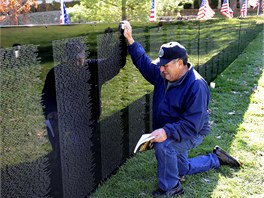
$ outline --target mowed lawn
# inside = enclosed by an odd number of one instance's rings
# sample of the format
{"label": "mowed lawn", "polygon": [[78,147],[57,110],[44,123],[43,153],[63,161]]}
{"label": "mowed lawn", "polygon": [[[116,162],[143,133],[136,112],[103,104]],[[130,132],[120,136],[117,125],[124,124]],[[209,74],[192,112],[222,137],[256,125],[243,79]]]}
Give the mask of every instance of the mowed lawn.
{"label": "mowed lawn", "polygon": [[[264,197],[264,113],[264,55],[264,47],[263,30],[248,46],[236,60],[215,80],[216,86],[213,90],[211,87],[211,102],[210,106],[211,122],[211,133],[200,146],[189,153],[191,157],[211,152],[215,145],[219,145],[241,161],[243,165],[240,169],[234,169],[227,166],[223,166],[218,170],[212,170],[208,172],[187,176],[183,186],[186,194],[181,197],[224,197],[228,198],[233,197]],[[157,165],[153,150],[137,154],[120,167],[116,174],[100,185],[97,189],[91,196],[100,198],[135,197],[151,197],[151,191],[157,188],[156,169]]]}

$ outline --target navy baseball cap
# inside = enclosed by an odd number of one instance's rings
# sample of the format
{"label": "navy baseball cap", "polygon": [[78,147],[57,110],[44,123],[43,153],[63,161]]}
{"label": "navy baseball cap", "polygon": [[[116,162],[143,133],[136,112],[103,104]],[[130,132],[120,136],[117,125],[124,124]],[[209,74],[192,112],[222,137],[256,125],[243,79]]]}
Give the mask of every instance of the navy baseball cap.
{"label": "navy baseball cap", "polygon": [[161,66],[165,65],[171,61],[175,59],[180,58],[187,56],[187,52],[186,49],[182,45],[177,42],[171,42],[164,44],[160,47],[159,54],[159,58],[155,59],[157,60],[152,61],[152,63],[160,67]]}

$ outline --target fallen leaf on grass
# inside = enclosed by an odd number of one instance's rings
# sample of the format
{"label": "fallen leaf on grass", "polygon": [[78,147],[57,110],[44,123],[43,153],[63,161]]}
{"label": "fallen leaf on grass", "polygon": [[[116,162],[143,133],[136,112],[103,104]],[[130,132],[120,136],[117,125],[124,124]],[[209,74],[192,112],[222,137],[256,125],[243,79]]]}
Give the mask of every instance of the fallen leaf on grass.
{"label": "fallen leaf on grass", "polygon": [[230,115],[235,115],[237,113],[234,111],[227,113]]}
{"label": "fallen leaf on grass", "polygon": [[207,183],[211,181],[210,180],[205,178],[202,178],[203,181]]}

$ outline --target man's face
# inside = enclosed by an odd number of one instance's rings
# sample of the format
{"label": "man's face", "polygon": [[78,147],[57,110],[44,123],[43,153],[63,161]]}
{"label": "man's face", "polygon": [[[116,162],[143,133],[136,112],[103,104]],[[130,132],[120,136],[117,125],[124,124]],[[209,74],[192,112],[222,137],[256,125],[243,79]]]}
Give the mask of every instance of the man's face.
{"label": "man's face", "polygon": [[178,80],[180,77],[180,72],[181,74],[180,67],[180,63],[179,59],[175,59],[177,60],[173,60],[166,64],[167,65],[160,66],[160,71],[164,76],[164,78],[171,82]]}
{"label": "man's face", "polygon": [[85,54],[85,52],[84,51],[82,52],[77,54],[77,58],[76,56],[77,61],[77,65],[79,66],[83,66],[85,62],[85,57],[86,59]]}

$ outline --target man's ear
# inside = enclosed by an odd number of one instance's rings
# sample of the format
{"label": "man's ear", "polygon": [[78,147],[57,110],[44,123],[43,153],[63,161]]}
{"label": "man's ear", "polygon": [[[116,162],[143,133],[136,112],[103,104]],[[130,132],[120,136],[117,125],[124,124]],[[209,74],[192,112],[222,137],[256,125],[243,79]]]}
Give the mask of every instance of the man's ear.
{"label": "man's ear", "polygon": [[178,65],[181,67],[185,66],[184,65],[183,62],[183,60],[179,59],[178,61]]}

